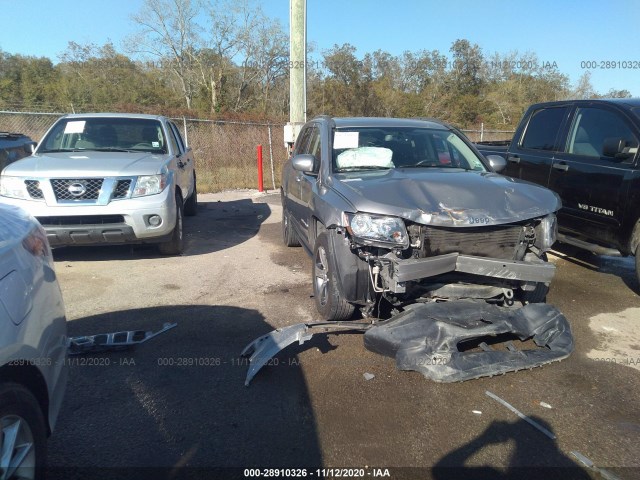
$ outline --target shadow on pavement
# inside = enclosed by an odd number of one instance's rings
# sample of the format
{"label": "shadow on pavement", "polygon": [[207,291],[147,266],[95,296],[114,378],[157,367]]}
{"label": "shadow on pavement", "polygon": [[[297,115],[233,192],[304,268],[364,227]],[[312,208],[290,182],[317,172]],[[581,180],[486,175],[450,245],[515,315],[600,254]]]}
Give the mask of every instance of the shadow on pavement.
{"label": "shadow on pavement", "polygon": [[[217,202],[199,202],[197,215],[193,217],[185,217],[183,230],[185,242],[184,256],[201,255],[226,249],[245,242],[257,234],[261,224],[271,215],[271,209],[267,203],[254,203],[251,199]],[[54,249],[54,257],[56,261],[93,261],[134,260],[148,258],[162,258],[154,244],[129,244],[127,245],[97,245],[61,247]]]}
{"label": "shadow on pavement", "polygon": [[[48,478],[243,478],[243,468],[296,467],[321,467],[322,461],[315,420],[302,372],[296,359],[279,361],[277,366],[265,367],[259,374],[266,379],[244,387],[248,363],[238,355],[248,342],[272,329],[258,311],[235,307],[190,305],[138,309],[102,314],[71,321],[68,325],[70,337],[125,330],[159,330],[165,322],[176,322],[179,326],[131,350],[74,357],[70,357],[70,374],[65,401],[55,432],[49,441]],[[273,373],[281,367],[288,370],[286,375]],[[176,477],[170,470],[184,466]]]}
{"label": "shadow on pavement", "polygon": [[[591,479],[586,471],[559,450],[555,442],[536,430],[524,420],[518,420],[512,423],[499,421],[493,421],[481,435],[459,448],[447,454],[436,463],[431,471],[435,480],[456,478],[473,479],[517,480],[526,479]],[[482,450],[493,445],[501,445],[508,443],[513,444],[512,453],[507,465],[503,465],[500,459],[481,466],[465,466],[471,458],[476,464],[480,462],[475,457],[482,457]],[[531,417],[531,419],[552,433],[551,427],[543,420],[537,417]]]}
{"label": "shadow on pavement", "polygon": [[553,254],[569,262],[595,272],[610,274],[620,277],[627,286],[634,292],[640,293],[640,286],[637,279],[635,269],[635,257],[631,256],[627,257],[620,257],[601,255],[597,255],[593,253],[568,244],[556,243],[553,248]]}

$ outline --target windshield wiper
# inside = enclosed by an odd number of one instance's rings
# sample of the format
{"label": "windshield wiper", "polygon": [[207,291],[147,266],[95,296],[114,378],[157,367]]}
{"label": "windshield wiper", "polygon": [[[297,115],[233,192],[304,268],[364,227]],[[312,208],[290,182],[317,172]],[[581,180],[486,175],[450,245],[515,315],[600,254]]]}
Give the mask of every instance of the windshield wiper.
{"label": "windshield wiper", "polygon": [[351,167],[346,167],[339,169],[336,170],[337,173],[347,172],[349,171],[370,170],[387,170],[391,169],[391,167],[383,166],[355,166]]}
{"label": "windshield wiper", "polygon": [[70,152],[79,152],[84,151],[87,149],[75,148],[65,148],[61,149],[44,149],[39,151],[38,153],[51,153]]}
{"label": "windshield wiper", "polygon": [[135,151],[135,150],[121,148],[113,147],[103,147],[99,148],[95,148],[91,150],[100,151],[118,152],[122,152],[129,153]]}

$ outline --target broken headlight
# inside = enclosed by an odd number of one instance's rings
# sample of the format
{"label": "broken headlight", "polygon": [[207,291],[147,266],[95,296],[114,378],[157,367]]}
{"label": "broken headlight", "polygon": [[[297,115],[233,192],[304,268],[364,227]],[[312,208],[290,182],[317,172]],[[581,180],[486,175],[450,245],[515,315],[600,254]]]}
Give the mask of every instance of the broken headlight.
{"label": "broken headlight", "polygon": [[357,242],[366,245],[372,245],[390,248],[397,247],[407,248],[409,244],[409,240],[406,228],[404,222],[400,218],[394,217],[374,215],[363,213],[357,213],[355,214],[346,214],[346,223],[348,232],[352,235]]}
{"label": "broken headlight", "polygon": [[536,233],[536,239],[534,245],[536,247],[542,252],[544,252],[551,249],[552,245],[555,243],[557,235],[557,220],[555,214],[549,214],[541,220],[539,224],[535,227]]}

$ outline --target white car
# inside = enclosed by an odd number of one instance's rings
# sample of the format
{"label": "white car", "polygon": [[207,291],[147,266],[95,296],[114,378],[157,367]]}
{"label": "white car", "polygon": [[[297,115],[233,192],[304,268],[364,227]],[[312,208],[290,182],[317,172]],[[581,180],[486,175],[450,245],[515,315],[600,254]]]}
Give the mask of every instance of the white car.
{"label": "white car", "polygon": [[40,478],[46,457],[46,438],[53,431],[63,398],[67,379],[67,336],[65,310],[53,263],[51,252],[43,229],[34,218],[20,208],[0,204],[0,461],[0,478]]}
{"label": "white car", "polygon": [[98,244],[156,243],[163,254],[176,255],[183,251],[183,215],[195,215],[197,210],[196,176],[192,150],[185,145],[177,127],[168,118],[151,115],[102,113],[65,115],[50,128],[31,156],[8,165],[0,175],[0,201],[22,207],[31,213],[45,228],[51,246]]}

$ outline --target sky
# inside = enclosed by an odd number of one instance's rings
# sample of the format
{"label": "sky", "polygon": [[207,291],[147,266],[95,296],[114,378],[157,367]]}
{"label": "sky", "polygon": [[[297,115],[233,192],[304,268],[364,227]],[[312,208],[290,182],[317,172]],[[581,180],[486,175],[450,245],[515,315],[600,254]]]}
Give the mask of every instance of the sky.
{"label": "sky", "polygon": [[[561,73],[568,75],[573,85],[587,71],[591,71],[591,82],[598,93],[605,93],[612,89],[629,91],[635,96],[640,96],[640,0],[587,0],[576,2],[565,0],[394,0],[307,0],[307,39],[312,51],[309,60],[319,60],[319,53],[346,42],[353,45],[359,58],[380,49],[396,55],[406,51],[437,50],[448,55],[452,43],[457,39],[466,39],[480,46],[486,58],[495,53],[505,54],[513,51],[535,53],[540,61],[557,66]],[[119,51],[124,51],[124,40],[137,31],[131,16],[141,10],[142,0],[0,0],[0,49],[7,53],[51,58],[55,64],[71,40],[80,44],[93,43],[100,46],[111,40]],[[289,24],[289,0],[258,0],[267,15],[280,20],[286,32]]]}

